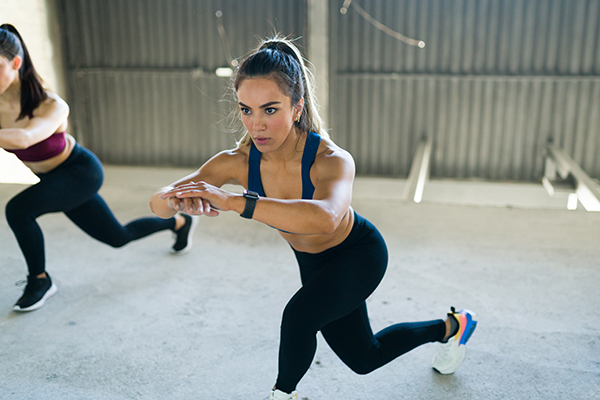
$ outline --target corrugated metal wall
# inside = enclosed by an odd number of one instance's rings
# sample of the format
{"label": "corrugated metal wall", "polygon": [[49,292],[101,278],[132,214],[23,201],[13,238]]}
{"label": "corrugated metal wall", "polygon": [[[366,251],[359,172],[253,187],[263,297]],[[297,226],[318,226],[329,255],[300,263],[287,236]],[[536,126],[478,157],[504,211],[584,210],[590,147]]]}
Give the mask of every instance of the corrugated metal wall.
{"label": "corrugated metal wall", "polygon": [[549,138],[563,148],[592,176],[600,178],[600,163],[597,156],[600,146],[600,1],[591,0],[355,0],[365,11],[385,25],[405,35],[426,41],[425,49],[408,46],[374,28],[351,7],[345,16],[338,12],[344,0],[330,2],[331,125],[333,137],[356,157],[358,174],[407,176],[418,141],[425,135],[434,138],[431,175],[437,177],[537,181],[542,177],[544,146]]}
{"label": "corrugated metal wall", "polygon": [[[351,8],[345,16],[338,12],[344,0],[330,0],[329,5],[330,42],[329,119],[332,137],[355,156],[358,174],[407,176],[418,141],[424,136],[433,137],[432,177],[537,181],[542,177],[544,144],[550,139],[567,151],[592,177],[600,177],[600,91],[600,0],[352,0],[371,15],[395,31],[426,41],[424,50],[405,45],[374,28]],[[304,35],[307,1],[288,0],[56,0],[60,2],[69,78],[72,127],[77,137],[107,163],[196,166],[220,150],[233,146],[233,137],[226,132],[225,118],[232,106],[222,100],[228,80],[214,76],[215,67],[225,66],[231,57],[242,57],[260,38],[277,31],[297,37]],[[218,32],[220,20],[228,36],[225,42]],[[217,10],[224,12],[220,19],[214,14]]]}
{"label": "corrugated metal wall", "polygon": [[[104,162],[121,164],[198,166],[217,152],[234,146],[234,136],[226,132],[226,116],[233,106],[223,99],[229,80],[215,76],[215,68],[227,66],[231,58],[241,57],[258,43],[258,38],[271,35],[276,31],[296,37],[304,34],[305,1],[255,0],[60,0],[67,61],[72,130],[78,139],[97,154]],[[219,22],[224,29],[226,36],[219,35]],[[222,13],[220,18],[215,15],[219,9]]]}

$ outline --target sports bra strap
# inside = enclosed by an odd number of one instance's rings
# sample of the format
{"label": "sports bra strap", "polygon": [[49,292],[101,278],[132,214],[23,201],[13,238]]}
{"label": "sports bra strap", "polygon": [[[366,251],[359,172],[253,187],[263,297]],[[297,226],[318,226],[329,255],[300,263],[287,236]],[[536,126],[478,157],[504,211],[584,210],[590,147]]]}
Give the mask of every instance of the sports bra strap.
{"label": "sports bra strap", "polygon": [[249,157],[248,189],[249,190],[258,193],[260,197],[265,197],[264,190],[262,184],[260,173],[260,168],[261,154],[252,141]]}
{"label": "sports bra strap", "polygon": [[321,136],[313,132],[308,132],[308,134],[305,145],[301,164],[302,166],[302,199],[312,199],[315,189],[310,178],[310,171],[315,159],[319,145],[321,140]]}
{"label": "sports bra strap", "polygon": [[[302,199],[312,199],[315,188],[310,178],[310,171],[315,159],[321,139],[321,136],[313,132],[308,132],[301,163],[302,185]],[[249,159],[248,186],[248,190],[258,193],[260,197],[265,197],[265,195],[260,174],[260,168],[261,154],[252,141],[250,150]]]}

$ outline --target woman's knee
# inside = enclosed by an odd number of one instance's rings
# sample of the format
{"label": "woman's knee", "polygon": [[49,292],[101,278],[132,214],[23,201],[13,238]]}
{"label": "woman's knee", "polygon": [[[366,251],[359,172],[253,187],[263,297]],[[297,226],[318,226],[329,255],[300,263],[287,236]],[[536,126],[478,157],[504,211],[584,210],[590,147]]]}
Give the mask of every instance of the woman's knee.
{"label": "woman's knee", "polygon": [[365,354],[364,352],[356,351],[356,349],[352,349],[352,351],[341,352],[337,349],[336,353],[341,360],[354,372],[360,375],[364,375],[368,374],[377,369],[377,364],[372,354]]}
{"label": "woman's knee", "polygon": [[114,248],[120,248],[125,246],[130,241],[117,238],[113,238],[109,240],[111,241],[106,242],[108,245]]}
{"label": "woman's knee", "polygon": [[364,362],[356,361],[352,361],[350,362],[345,362],[348,367],[354,372],[357,374],[361,375],[365,375],[371,373],[375,368],[371,367],[371,366]]}
{"label": "woman's knee", "polygon": [[300,315],[299,310],[295,303],[291,300],[284,309],[282,316],[282,323],[281,321],[282,330],[288,329],[294,329],[296,325],[300,323]]}
{"label": "woman's knee", "polygon": [[316,321],[312,318],[309,306],[301,301],[295,296],[287,304],[283,312],[281,326],[282,332],[288,331],[295,332],[302,331],[313,332],[317,333],[318,329]]}
{"label": "woman's knee", "polygon": [[16,224],[21,223],[24,219],[32,217],[32,216],[28,208],[20,201],[16,198],[12,198],[7,204],[5,208],[5,215],[9,226],[13,226]]}
{"label": "woman's knee", "polygon": [[123,234],[118,234],[115,232],[107,233],[109,232],[86,232],[91,236],[100,241],[114,248],[119,248],[123,247],[131,241],[130,238]]}
{"label": "woman's knee", "polygon": [[367,368],[366,366],[362,365],[358,366],[350,367],[356,374],[362,375],[366,375],[373,371],[371,368]]}

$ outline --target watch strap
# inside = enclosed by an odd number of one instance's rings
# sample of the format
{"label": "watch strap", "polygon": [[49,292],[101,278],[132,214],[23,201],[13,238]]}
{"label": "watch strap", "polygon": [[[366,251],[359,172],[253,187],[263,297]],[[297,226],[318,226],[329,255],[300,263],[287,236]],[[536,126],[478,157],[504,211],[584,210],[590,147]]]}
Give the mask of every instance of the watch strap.
{"label": "watch strap", "polygon": [[258,200],[258,194],[254,192],[244,191],[243,196],[245,197],[246,201],[245,207],[244,210],[240,216],[244,218],[251,219],[252,219],[257,200]]}

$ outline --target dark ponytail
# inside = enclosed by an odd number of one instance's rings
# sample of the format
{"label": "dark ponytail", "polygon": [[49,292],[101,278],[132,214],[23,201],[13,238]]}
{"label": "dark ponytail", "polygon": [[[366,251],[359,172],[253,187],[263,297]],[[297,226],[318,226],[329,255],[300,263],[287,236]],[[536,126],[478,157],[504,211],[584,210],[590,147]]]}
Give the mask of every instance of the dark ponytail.
{"label": "dark ponytail", "polygon": [[43,86],[42,81],[35,69],[26,46],[22,38],[14,26],[10,24],[4,24],[0,26],[0,54],[11,61],[17,56],[21,57],[23,61],[19,72],[21,83],[21,111],[17,120],[27,117],[31,118],[35,109],[44,101],[48,98],[47,93]]}

